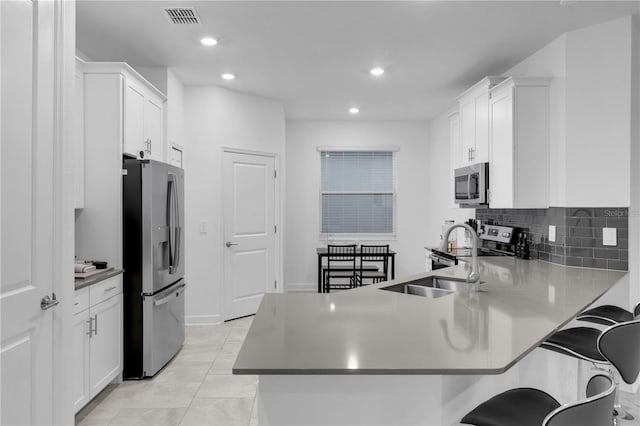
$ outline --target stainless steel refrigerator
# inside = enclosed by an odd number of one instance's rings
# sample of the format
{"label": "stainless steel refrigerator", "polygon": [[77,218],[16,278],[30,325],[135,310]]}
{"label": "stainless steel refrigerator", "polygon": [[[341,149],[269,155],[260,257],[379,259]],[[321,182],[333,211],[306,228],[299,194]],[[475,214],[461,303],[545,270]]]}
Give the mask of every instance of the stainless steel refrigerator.
{"label": "stainless steel refrigerator", "polygon": [[184,293],[185,289],[183,248],[184,244],[184,177],[182,168],[151,160],[123,159],[123,235],[124,295],[124,378],[129,379],[153,376],[177,354],[184,342]]}

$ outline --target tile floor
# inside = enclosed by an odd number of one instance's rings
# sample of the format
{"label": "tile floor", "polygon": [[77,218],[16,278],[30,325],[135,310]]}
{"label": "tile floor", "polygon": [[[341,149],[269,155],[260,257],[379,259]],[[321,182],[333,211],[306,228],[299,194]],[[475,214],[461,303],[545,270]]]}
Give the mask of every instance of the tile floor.
{"label": "tile floor", "polygon": [[185,345],[178,355],[154,378],[141,381],[126,381],[118,385],[111,385],[76,416],[76,424],[83,426],[123,425],[185,426],[224,425],[257,425],[256,397],[258,376],[231,375],[233,363],[254,317],[247,317],[214,326],[195,326],[186,328]]}
{"label": "tile floor", "polygon": [[[259,377],[242,375],[232,376],[231,371],[233,364],[254,317],[247,317],[214,326],[195,326],[186,328],[185,345],[179,354],[154,378],[142,381],[126,381],[118,385],[111,385],[76,416],[76,423],[80,426],[132,425],[177,426],[214,426],[257,425],[256,391]],[[632,414],[640,414],[639,396],[621,392],[621,399],[624,405],[632,407]],[[640,425],[637,416],[636,420],[619,422],[620,426]]]}

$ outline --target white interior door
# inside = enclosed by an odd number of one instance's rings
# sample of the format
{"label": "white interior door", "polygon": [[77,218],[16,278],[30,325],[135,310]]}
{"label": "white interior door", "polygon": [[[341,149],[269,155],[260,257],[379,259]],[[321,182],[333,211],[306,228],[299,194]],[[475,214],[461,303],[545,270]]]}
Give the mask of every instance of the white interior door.
{"label": "white interior door", "polygon": [[0,310],[1,321],[0,366],[1,374],[0,425],[53,424],[52,318],[54,309],[41,310],[41,297],[52,294],[54,238],[54,142],[54,2],[34,2],[30,0],[0,1],[0,45],[1,101],[0,118],[1,140],[1,257]]}
{"label": "white interior door", "polygon": [[223,159],[224,259],[224,319],[227,320],[256,313],[264,293],[276,287],[275,231],[275,158],[270,156],[230,152],[224,152]]}

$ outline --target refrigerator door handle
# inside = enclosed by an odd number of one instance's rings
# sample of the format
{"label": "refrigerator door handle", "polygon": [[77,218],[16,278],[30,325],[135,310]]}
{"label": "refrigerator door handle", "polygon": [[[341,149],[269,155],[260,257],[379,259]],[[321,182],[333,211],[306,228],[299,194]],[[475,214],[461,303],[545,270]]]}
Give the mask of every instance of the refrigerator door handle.
{"label": "refrigerator door handle", "polygon": [[172,186],[174,193],[174,213],[175,211],[174,224],[175,249],[174,260],[174,268],[176,268],[180,265],[181,257],[181,233],[182,227],[180,226],[181,222],[180,215],[180,204],[178,187],[177,183],[178,177],[174,173],[174,183]]}
{"label": "refrigerator door handle", "polygon": [[175,199],[176,187],[176,180],[177,176],[173,173],[168,173],[167,207],[167,217],[169,232],[169,273],[172,274],[176,269],[177,264],[176,259],[177,244],[175,221],[176,220],[175,213],[175,208],[174,204],[178,204]]}

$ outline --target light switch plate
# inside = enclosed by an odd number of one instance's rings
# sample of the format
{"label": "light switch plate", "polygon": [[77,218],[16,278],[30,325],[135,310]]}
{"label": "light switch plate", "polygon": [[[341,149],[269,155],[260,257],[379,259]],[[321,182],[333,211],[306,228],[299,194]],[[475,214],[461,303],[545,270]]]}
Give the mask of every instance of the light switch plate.
{"label": "light switch plate", "polygon": [[556,226],[554,225],[549,225],[549,241],[551,242],[555,242],[556,240]]}
{"label": "light switch plate", "polygon": [[200,233],[205,234],[208,232],[208,221],[201,221],[200,224]]}
{"label": "light switch plate", "polygon": [[603,228],[603,245],[606,246],[616,246],[617,244],[617,229],[615,228],[605,228],[607,227]]}

